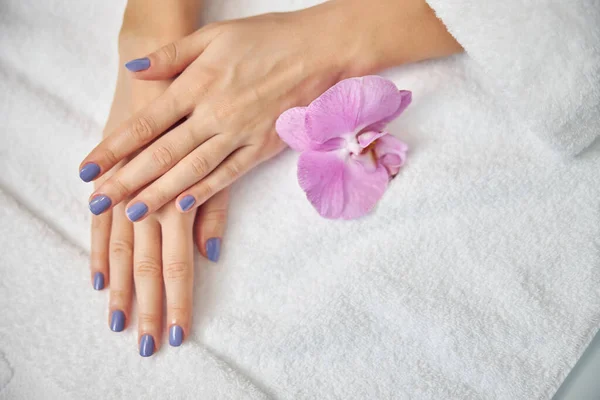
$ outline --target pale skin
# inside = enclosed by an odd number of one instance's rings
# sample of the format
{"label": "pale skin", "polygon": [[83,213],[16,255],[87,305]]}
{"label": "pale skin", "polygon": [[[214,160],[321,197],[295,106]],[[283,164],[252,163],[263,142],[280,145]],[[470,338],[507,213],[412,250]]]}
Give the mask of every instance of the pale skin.
{"label": "pale skin", "polygon": [[[338,81],[348,77],[371,74],[389,67],[453,54],[463,50],[423,0],[333,0],[311,8],[294,12],[266,15],[212,24],[196,30],[189,17],[199,15],[199,1],[130,0],[123,25],[123,32],[136,32],[120,36],[122,61],[148,56],[150,68],[133,73],[122,70],[104,140],[86,157],[81,166],[94,163],[100,167],[100,175],[90,200],[100,195],[109,196],[112,206],[94,220],[113,218],[111,239],[116,236],[130,237],[135,229],[134,265],[148,266],[137,261],[145,257],[154,261],[152,268],[133,268],[140,315],[147,316],[138,321],[140,336],[151,332],[158,347],[162,330],[159,321],[162,304],[161,279],[165,279],[168,306],[177,304],[167,314],[167,325],[179,320],[188,336],[191,316],[192,265],[191,252],[193,218],[199,206],[206,216],[217,215],[224,221],[227,202],[227,187],[251,169],[285,149],[274,129],[275,120],[284,111],[295,106],[305,106]],[[130,310],[131,274],[122,273],[110,306]],[[109,231],[96,222],[93,232],[93,254],[106,254]],[[133,230],[125,216],[124,209],[143,202],[149,210],[138,219]],[[111,292],[115,283],[112,260],[104,258],[93,271],[111,269]],[[120,114],[117,104],[123,96],[132,100],[129,116]],[[200,222],[199,229],[212,229],[221,236],[224,224]],[[191,197],[194,201],[190,207],[182,207],[181,200]],[[162,257],[155,245],[162,237]],[[133,267],[119,267],[124,271],[131,271]],[[175,280],[169,290],[169,276]],[[205,240],[211,232],[199,235]]]}
{"label": "pale skin", "polygon": [[[92,218],[91,266],[92,278],[99,272],[104,275],[106,285],[110,278],[109,327],[113,311],[122,311],[125,316],[123,328],[130,324],[134,283],[138,310],[138,343],[143,335],[150,335],[154,338],[155,350],[159,348],[164,330],[163,323],[163,300],[166,301],[166,329],[175,324],[181,327],[184,339],[190,333],[193,289],[193,248],[195,240],[199,251],[206,256],[206,241],[210,238],[219,238],[223,236],[227,215],[228,191],[224,190],[204,205],[196,213],[184,214],[179,213],[172,202],[139,224],[134,225],[126,218],[123,204],[117,205],[112,211]],[[155,0],[155,8],[148,9],[140,5],[150,3],[131,0],[128,5],[119,39],[120,58],[126,60],[182,37],[196,29],[201,4],[197,1],[183,1],[177,4],[171,2],[168,8],[162,9],[164,2]],[[170,80],[147,82],[133,80],[120,66],[114,99],[105,129],[106,134],[164,92],[169,86]],[[97,181],[96,186],[120,169],[127,159]],[[152,18],[148,15],[152,11],[161,17]],[[147,23],[141,24],[142,18]]]}

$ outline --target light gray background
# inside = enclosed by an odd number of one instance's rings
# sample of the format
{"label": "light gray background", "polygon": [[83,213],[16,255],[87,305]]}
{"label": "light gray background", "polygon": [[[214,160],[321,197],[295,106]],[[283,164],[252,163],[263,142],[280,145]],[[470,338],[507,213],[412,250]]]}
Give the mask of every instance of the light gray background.
{"label": "light gray background", "polygon": [[591,400],[600,399],[600,335],[597,334],[586,351],[566,379],[559,390],[554,397],[554,400]]}

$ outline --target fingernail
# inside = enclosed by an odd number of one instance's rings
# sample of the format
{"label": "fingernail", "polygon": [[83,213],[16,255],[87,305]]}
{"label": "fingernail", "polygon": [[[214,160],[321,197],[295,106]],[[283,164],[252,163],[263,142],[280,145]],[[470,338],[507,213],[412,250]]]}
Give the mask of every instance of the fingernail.
{"label": "fingernail", "polygon": [[138,202],[131,206],[126,210],[127,217],[133,222],[134,222],[138,220],[146,214],[148,210],[148,207],[142,202]]}
{"label": "fingernail", "polygon": [[207,240],[206,245],[206,250],[207,256],[210,261],[217,262],[219,258],[220,254],[221,240],[220,238],[211,238]]}
{"label": "fingernail", "polygon": [[92,213],[96,215],[100,214],[106,210],[111,206],[111,202],[110,198],[104,195],[99,195],[97,196],[96,196],[91,200],[89,204],[89,208]]}
{"label": "fingernail", "polygon": [[85,182],[89,182],[96,178],[100,172],[100,167],[95,163],[89,163],[85,165],[81,169],[79,173],[80,178]]}
{"label": "fingernail", "polygon": [[126,63],[125,66],[129,71],[136,72],[148,69],[150,66],[150,59],[146,57],[142,58],[140,58],[132,60]]}
{"label": "fingernail", "polygon": [[187,195],[181,199],[179,203],[180,207],[183,211],[186,211],[190,209],[195,203],[195,198],[191,195]]}
{"label": "fingernail", "polygon": [[148,357],[153,355],[155,346],[153,337],[150,335],[146,334],[144,335],[143,335],[140,341],[140,347],[139,352],[142,357]]}
{"label": "fingernail", "polygon": [[125,315],[123,311],[119,310],[114,310],[112,313],[111,318],[111,322],[110,329],[115,332],[122,332],[125,326]]}
{"label": "fingernail", "polygon": [[183,330],[180,326],[176,325],[174,325],[170,327],[169,336],[169,342],[171,346],[177,347],[181,345],[183,340]]}
{"label": "fingernail", "polygon": [[104,274],[100,272],[96,272],[94,276],[93,286],[95,290],[102,290],[104,287]]}

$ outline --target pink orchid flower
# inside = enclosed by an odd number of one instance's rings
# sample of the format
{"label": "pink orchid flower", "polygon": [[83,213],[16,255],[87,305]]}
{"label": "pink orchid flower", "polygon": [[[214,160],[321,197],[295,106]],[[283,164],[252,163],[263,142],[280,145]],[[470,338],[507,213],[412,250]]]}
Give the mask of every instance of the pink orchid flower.
{"label": "pink orchid flower", "polygon": [[276,129],[281,139],[293,149],[301,152],[298,163],[298,180],[308,199],[322,217],[334,219],[354,219],[369,213],[384,194],[390,179],[396,175],[406,159],[407,145],[384,130],[386,125],[400,115],[411,102],[411,92],[397,89],[392,82],[377,75],[343,80],[329,89],[307,107],[297,107],[286,111],[277,120]]}

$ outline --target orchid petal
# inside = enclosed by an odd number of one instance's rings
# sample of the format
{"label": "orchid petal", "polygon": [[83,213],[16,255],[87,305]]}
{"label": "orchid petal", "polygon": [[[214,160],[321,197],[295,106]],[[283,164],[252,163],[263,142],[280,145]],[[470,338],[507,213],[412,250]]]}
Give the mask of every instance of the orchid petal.
{"label": "orchid petal", "polygon": [[361,147],[363,149],[367,147],[373,142],[383,136],[390,133],[384,131],[382,132],[372,131],[368,131],[366,132],[360,133],[357,137],[358,142]]}
{"label": "orchid petal", "polygon": [[306,125],[305,121],[306,117],[306,107],[296,107],[286,111],[280,115],[276,122],[276,130],[281,139],[292,149],[298,151],[302,151],[310,148],[310,140],[306,133]]}
{"label": "orchid petal", "polygon": [[344,199],[345,205],[340,218],[347,219],[353,219],[361,217],[371,212],[383,195],[387,187],[389,179],[386,168],[380,165],[373,171],[369,171],[358,160],[352,160],[345,164],[344,175]]}
{"label": "orchid petal", "polygon": [[392,115],[366,127],[364,130],[375,131],[380,131],[384,129],[387,125],[389,123],[394,120],[411,104],[412,100],[412,91],[402,90],[398,92],[401,97],[401,101],[396,111]]}
{"label": "orchid petal", "polygon": [[405,163],[408,147],[404,142],[389,134],[387,134],[379,138],[375,143],[374,149],[380,164],[386,168],[391,177],[395,176],[398,172],[400,168]]}
{"label": "orchid petal", "polygon": [[344,134],[354,132],[358,128],[380,123],[384,121],[389,121],[392,116],[398,114],[406,97],[405,91],[399,91],[392,82],[378,76],[366,76],[366,77],[346,79],[336,84],[309,105],[306,112],[306,133],[314,142],[323,143],[335,137],[339,137]]}
{"label": "orchid petal", "polygon": [[328,152],[306,151],[301,154],[298,163],[298,179],[301,187],[306,193],[308,199],[321,216],[334,219],[340,217],[344,207],[344,188],[343,184],[344,172],[344,162],[335,152]]}

